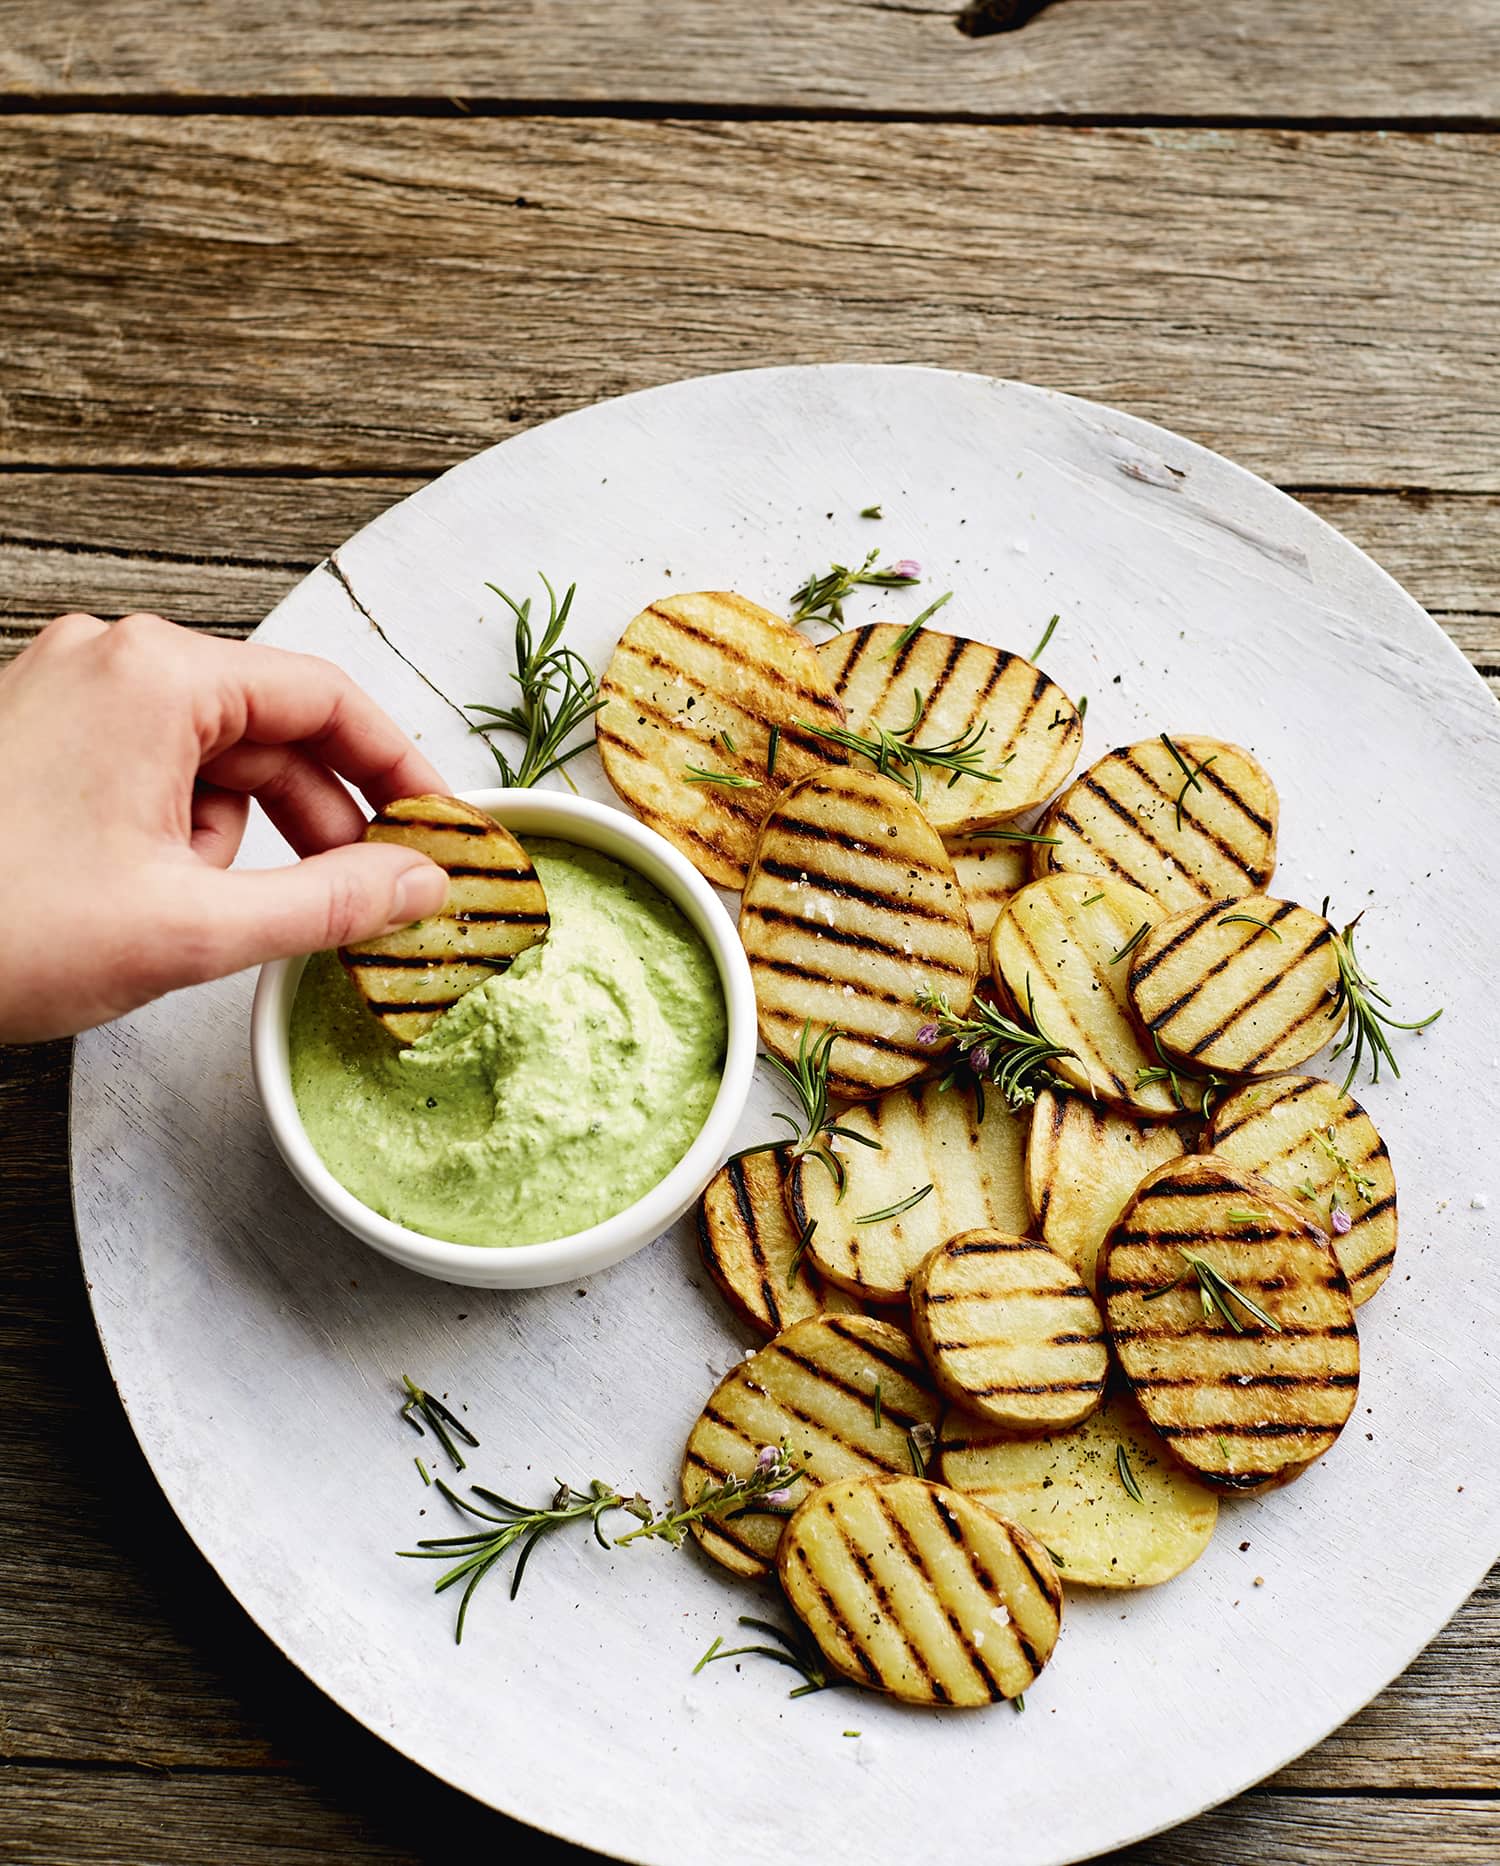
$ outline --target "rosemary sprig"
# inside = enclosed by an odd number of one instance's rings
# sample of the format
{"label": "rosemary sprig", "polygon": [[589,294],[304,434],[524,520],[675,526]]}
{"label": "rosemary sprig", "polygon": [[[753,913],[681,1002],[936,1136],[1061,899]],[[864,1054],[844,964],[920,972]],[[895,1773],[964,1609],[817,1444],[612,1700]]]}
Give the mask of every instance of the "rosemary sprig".
{"label": "rosemary sprig", "polygon": [[1049,846],[1060,846],[1061,837],[1016,830],[1004,826],[970,832],[971,839],[983,839]]}
{"label": "rosemary sprig", "polygon": [[[1234,1086],[1230,1080],[1212,1071],[1200,1071],[1172,1061],[1167,1057],[1158,1033],[1152,1032],[1153,1043],[1160,1061],[1158,1066],[1141,1067],[1137,1072],[1135,1082],[1137,1088],[1164,1081],[1168,1084],[1172,1100],[1181,1111],[1200,1114],[1204,1121],[1208,1119],[1219,1095]],[[1199,1091],[1196,1107],[1183,1092],[1183,1082],[1192,1082]]]}
{"label": "rosemary sprig", "polygon": [[[924,768],[949,772],[949,789],[963,776],[990,782],[1001,782],[1004,770],[990,771],[979,766],[980,744],[989,732],[989,723],[983,720],[966,732],[936,743],[921,745],[914,740],[926,706],[923,694],[915,687],[912,720],[896,731],[876,724],[870,737],[839,727],[823,727],[798,719],[793,722],[801,730],[868,758],[882,775],[893,779],[911,792],[915,801],[921,802]],[[1010,753],[1002,764],[1009,764],[1016,754]]]}
{"label": "rosemary sprig", "polygon": [[1166,731],[1159,734],[1162,742],[1185,776],[1185,781],[1176,799],[1175,811],[1176,827],[1180,833],[1182,826],[1182,809],[1189,789],[1204,790],[1199,777],[1217,758],[1217,754],[1212,754],[1194,768],[1189,765]]}
{"label": "rosemary sprig", "polygon": [[920,567],[907,558],[875,569],[878,547],[870,551],[857,570],[835,562],[825,574],[813,573],[790,598],[794,610],[789,619],[793,626],[809,620],[822,621],[839,630],[844,623],[843,602],[859,586],[903,587],[920,581]]}
{"label": "rosemary sprig", "polygon": [[1125,942],[1118,951],[1111,956],[1109,963],[1112,965],[1126,958],[1139,944],[1149,930],[1150,923],[1144,921],[1140,926]]}
{"label": "rosemary sprig", "polygon": [[941,1036],[951,1038],[979,1081],[992,1080],[1013,1111],[1034,1102],[1037,1090],[1056,1079],[1049,1065],[1055,1060],[1077,1054],[1071,1048],[1055,1043],[1038,1024],[1029,974],[1027,982],[1027,1013],[1029,1027],[1009,1017],[987,1000],[975,999],[968,1018],[954,1015],[944,994],[921,988],[915,1002],[933,1018],[916,1033],[922,1044],[935,1044]]}
{"label": "rosemary sprig", "polygon": [[830,1119],[828,1079],[832,1046],[844,1034],[836,1028],[828,1028],[814,1041],[810,1019],[805,1021],[800,1037],[797,1064],[791,1069],[779,1058],[768,1054],[764,1059],[776,1071],[799,1101],[804,1116],[801,1124],[779,1109],[772,1114],[792,1130],[791,1144],[784,1139],[774,1139],[741,1149],[725,1163],[789,1146],[790,1158],[815,1157],[834,1180],[840,1199],[846,1182],[845,1168],[830,1144],[830,1138],[840,1138],[880,1151],[881,1142]]}
{"label": "rosemary sprig", "polygon": [[865,1225],[898,1217],[925,1199],[935,1189],[930,1182],[915,1191],[905,1198],[892,1205],[875,1212],[856,1217],[856,1224]]}
{"label": "rosemary sprig", "polygon": [[718,772],[684,763],[685,781],[692,783],[706,783],[734,789],[760,788],[760,781],[744,775]]}
{"label": "rosemary sprig", "polygon": [[1179,1253],[1189,1267],[1171,1282],[1145,1293],[1144,1300],[1152,1301],[1178,1287],[1192,1275],[1197,1280],[1204,1319],[1209,1320],[1217,1312],[1236,1334],[1244,1334],[1245,1327],[1229,1304],[1235,1303],[1263,1327],[1275,1333],[1282,1332],[1280,1323],[1199,1255],[1179,1246]]}
{"label": "rosemary sprig", "polygon": [[1035,664],[1050,642],[1060,619],[1059,614],[1053,614],[1048,623],[1040,640],[1029,658]]}
{"label": "rosemary sprig", "polygon": [[[702,1494],[694,1504],[657,1513],[640,1493],[629,1495],[596,1479],[580,1490],[561,1481],[550,1505],[532,1508],[477,1484],[470,1491],[487,1509],[459,1495],[440,1477],[434,1487],[458,1510],[488,1526],[456,1536],[421,1539],[414,1549],[397,1551],[401,1557],[452,1563],[433,1586],[437,1594],[463,1584],[455,1627],[455,1643],[461,1643],[469,1605],[479,1582],[519,1543],[520,1553],[511,1577],[510,1597],[516,1596],[532,1551],[540,1539],[572,1523],[587,1523],[601,1547],[621,1547],[641,1538],[664,1540],[674,1547],[681,1545],[691,1524],[711,1516],[726,1517],[754,1507],[778,1509],[790,1503],[790,1487],[805,1471],[784,1446],[763,1448],[750,1474],[732,1477]],[[603,1518],[619,1510],[637,1519],[638,1527],[612,1541],[604,1532]]]}
{"label": "rosemary sprig", "polygon": [[539,641],[531,623],[531,597],[519,603],[495,584],[486,585],[507,604],[515,619],[515,680],[520,692],[519,704],[505,709],[475,704],[464,710],[490,716],[470,729],[484,736],[500,730],[517,734],[524,742],[520,764],[513,766],[494,742],[489,741],[504,786],[527,788],[554,771],[559,771],[589,746],[589,739],[568,747],[567,740],[606,704],[583,657],[560,645],[577,586],[570,584],[560,604],[549,580],[540,576],[549,600],[549,617]]}
{"label": "rosemary sprig", "polygon": [[908,624],[903,628],[883,658],[892,659],[899,655],[929,620],[951,600],[953,592],[949,591],[939,597]]}
{"label": "rosemary sprig", "polygon": [[1331,1053],[1335,1059],[1352,1048],[1350,1066],[1339,1091],[1347,1095],[1368,1049],[1371,1060],[1371,1081],[1378,1081],[1381,1059],[1387,1061],[1398,1079],[1401,1071],[1385,1034],[1386,1029],[1421,1030],[1436,1021],[1442,1014],[1442,1007],[1422,1019],[1406,1022],[1390,1017],[1379,1006],[1390,1007],[1390,1002],[1369,977],[1356,956],[1354,938],[1362,913],[1331,938],[1339,973],[1328,1017],[1335,1022],[1346,1009],[1349,1021],[1343,1037]]}
{"label": "rosemary sprig", "polygon": [[1279,943],[1284,943],[1280,930],[1271,923],[1249,914],[1237,913],[1221,917],[1217,923],[1220,926],[1239,923],[1251,924],[1264,932],[1272,934]]}
{"label": "rosemary sprig", "polygon": [[777,1642],[775,1646],[752,1644],[731,1648],[724,1647],[722,1637],[716,1638],[694,1667],[692,1675],[697,1676],[708,1664],[716,1661],[750,1655],[765,1657],[799,1672],[805,1682],[789,1691],[789,1697],[796,1698],[842,1684],[844,1680],[828,1671],[820,1653],[809,1637],[789,1634],[772,1623],[750,1616],[738,1616],[737,1624],[763,1633]]}
{"label": "rosemary sprig", "polygon": [[1134,1474],[1123,1444],[1117,1444],[1117,1472],[1121,1482],[1128,1495],[1137,1503],[1144,1504],[1145,1500]]}
{"label": "rosemary sprig", "polygon": [[453,1442],[454,1436],[471,1448],[476,1448],[480,1442],[467,1425],[436,1397],[418,1386],[404,1372],[400,1377],[407,1396],[400,1409],[400,1418],[421,1435],[425,1436],[425,1430],[431,1430],[455,1470],[466,1469],[466,1461]]}
{"label": "rosemary sprig", "polygon": [[1334,1128],[1331,1123],[1325,1130],[1314,1130],[1312,1138],[1334,1165],[1337,1174],[1348,1179],[1355,1194],[1366,1204],[1372,1203],[1376,1183],[1372,1177],[1361,1172],[1347,1157],[1337,1143]]}

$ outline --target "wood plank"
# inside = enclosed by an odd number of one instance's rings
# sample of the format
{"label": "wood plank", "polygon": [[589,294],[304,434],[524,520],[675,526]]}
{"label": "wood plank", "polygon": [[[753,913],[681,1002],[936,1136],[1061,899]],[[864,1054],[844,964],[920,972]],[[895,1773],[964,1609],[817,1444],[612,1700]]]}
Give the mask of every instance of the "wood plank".
{"label": "wood plank", "polygon": [[[564,1847],[464,1800],[383,1753],[363,1779],[326,1775],[311,1783],[275,1776],[163,1775],[25,1768],[0,1769],[0,1824],[8,1836],[3,1857],[14,1866],[201,1866],[205,1859],[232,1859],[239,1866],[317,1866],[334,1857],[348,1866],[433,1866],[471,1849],[481,1858],[520,1845],[520,1857],[552,1866],[580,1866],[604,1856]],[[1225,1866],[1225,1861],[1273,1860],[1283,1866],[1420,1866],[1491,1866],[1500,1852],[1500,1805],[1481,1799],[1431,1803],[1405,1797],[1289,1796],[1257,1791],[1180,1829],[1100,1859],[1095,1866]]]}
{"label": "wood plank", "polygon": [[7,118],[0,127],[7,235],[0,249],[0,455],[15,465],[282,469],[428,472],[538,419],[616,392],[704,371],[781,361],[919,359],[1063,386],[1165,422],[1287,485],[1500,489],[1500,144],[1488,137],[800,123],[153,119]]}
{"label": "wood plank", "polygon": [[[16,651],[53,615],[75,607],[113,617],[135,608],[152,608],[187,623],[230,635],[243,635],[323,554],[424,481],[420,477],[311,479],[0,472],[0,662]],[[1389,569],[1439,620],[1500,693],[1500,496],[1304,494],[1305,501]]]}
{"label": "wood plank", "polygon": [[1162,6],[1159,0],[1054,0],[1018,31],[973,38],[957,29],[965,0],[763,0],[752,8],[705,0],[666,7],[648,0],[549,0],[418,7],[405,0],[367,0],[357,9],[298,7],[292,15],[269,0],[202,0],[175,8],[169,34],[149,0],[0,0],[0,90],[36,98],[249,96],[618,102],[905,113],[1275,117],[1493,118],[1500,110],[1500,20],[1486,0],[1370,0],[1360,9],[1308,0],[1215,0],[1214,5]]}

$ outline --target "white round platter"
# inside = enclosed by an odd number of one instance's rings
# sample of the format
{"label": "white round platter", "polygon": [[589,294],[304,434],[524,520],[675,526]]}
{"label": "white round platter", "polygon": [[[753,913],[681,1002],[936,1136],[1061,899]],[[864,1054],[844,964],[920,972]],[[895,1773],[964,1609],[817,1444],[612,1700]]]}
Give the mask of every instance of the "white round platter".
{"label": "white round platter", "polygon": [[[289,1657],[353,1716],[446,1781],[541,1829],[649,1866],[750,1866],[788,1857],[865,1866],[929,1857],[935,1819],[948,1855],[1060,1866],[1179,1822],[1283,1765],[1365,1704],[1438,1632],[1500,1551],[1500,1261],[1491,1238],[1500,1021],[1491,974],[1500,897],[1500,710],[1442,633],[1382,571],[1306,510],[1238,467],[1140,420],[1018,384],[920,369],[851,367],[764,370],[678,384],[581,411],[480,454],[376,520],[277,606],[258,638],[339,661],[419,738],[457,789],[493,781],[488,754],[444,701],[493,701],[508,688],[510,627],[486,580],[518,593],[578,580],[571,642],[600,668],[628,617],[663,591],[730,587],[777,609],[810,570],[880,552],[924,564],[921,588],[857,596],[849,616],[905,619],[951,587],[941,625],[1028,653],[1057,611],[1046,668],[1089,706],[1085,758],[1157,730],[1208,732],[1251,745],[1277,779],[1283,804],[1278,891],[1364,919],[1361,950],[1402,1016],[1447,1007],[1433,1030],[1396,1041],[1405,1074],[1364,1091],[1398,1167],[1404,1233],[1393,1279],[1361,1314],[1364,1372],[1357,1413],[1333,1453],[1292,1487],[1226,1508],[1211,1550],[1179,1581],[1143,1595],[1074,1594],[1060,1648],[1025,1712],[916,1713],[849,1689],[788,1701],[793,1674],[757,1660],[692,1669],[738,1614],[785,1610],[686,1549],[604,1550],[569,1532],[539,1548],[514,1603],[497,1571],[475,1598],[463,1647],[452,1645],[453,1598],[431,1596],[435,1569],[392,1552],[461,1527],[412,1467],[419,1444],[395,1414],[401,1372],[459,1400],[483,1442],[466,1476],[543,1503],[558,1477],[670,1493],[687,1427],[719,1374],[750,1344],[705,1279],[688,1222],[628,1263],[575,1287],[514,1293],[444,1288],[361,1249],[295,1189],[264,1131],[249,1079],[250,975],[168,999],[78,1043],[71,1152],[79,1235],[98,1326],[133,1427],[182,1522],[245,1608]],[[612,801],[592,752],[571,767],[584,794]],[[744,1139],[768,1133],[773,1091],[757,1085]],[[245,859],[286,859],[262,824]]]}

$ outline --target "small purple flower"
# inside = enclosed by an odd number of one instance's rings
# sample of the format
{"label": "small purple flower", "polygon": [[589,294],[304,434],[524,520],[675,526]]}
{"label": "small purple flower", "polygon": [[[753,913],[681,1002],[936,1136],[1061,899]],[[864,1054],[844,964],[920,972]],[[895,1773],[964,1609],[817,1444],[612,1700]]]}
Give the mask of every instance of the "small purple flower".
{"label": "small purple flower", "polygon": [[790,1488],[781,1488],[764,1494],[762,1501],[767,1507],[778,1508],[788,1507],[792,1501],[792,1494]]}
{"label": "small purple flower", "polygon": [[1341,1236],[1346,1235],[1352,1230],[1352,1220],[1349,1213],[1340,1207],[1334,1206],[1331,1211],[1331,1223],[1334,1234]]}
{"label": "small purple flower", "polygon": [[993,1061],[990,1046],[981,1044],[972,1049],[969,1055],[969,1063],[977,1075],[988,1075]]}
{"label": "small purple flower", "polygon": [[761,1448],[757,1456],[755,1467],[756,1473],[763,1474],[773,1469],[779,1462],[781,1455],[780,1449],[776,1446],[768,1445]]}
{"label": "small purple flower", "polygon": [[922,1046],[929,1046],[938,1040],[939,1028],[935,1022],[930,1022],[920,1027],[916,1034],[916,1042]]}
{"label": "small purple flower", "polygon": [[891,566],[890,575],[906,580],[915,581],[921,577],[921,566],[919,562],[908,558],[903,558]]}

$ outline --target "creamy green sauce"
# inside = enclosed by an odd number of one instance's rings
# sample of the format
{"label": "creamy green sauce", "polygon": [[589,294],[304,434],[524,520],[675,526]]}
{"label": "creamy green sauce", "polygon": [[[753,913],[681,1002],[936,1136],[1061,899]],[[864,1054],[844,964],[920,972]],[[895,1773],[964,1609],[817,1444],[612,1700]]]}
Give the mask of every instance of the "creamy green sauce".
{"label": "creamy green sauce", "polygon": [[547,894],[552,926],[546,939],[465,997],[409,1049],[401,1050],[369,1015],[334,952],[311,958],[298,988],[290,1025],[292,1086],[306,1132],[330,1171],[363,1203],[396,1222],[437,1238],[485,1246],[516,1246],[564,1237],[617,1214],[656,1185],[686,1152],[710,1110],[720,1082],[726,1041],[726,1010],[712,954],[678,909],[640,875],[594,851],[555,839],[523,839]]}

